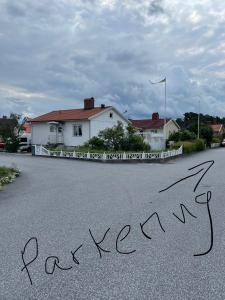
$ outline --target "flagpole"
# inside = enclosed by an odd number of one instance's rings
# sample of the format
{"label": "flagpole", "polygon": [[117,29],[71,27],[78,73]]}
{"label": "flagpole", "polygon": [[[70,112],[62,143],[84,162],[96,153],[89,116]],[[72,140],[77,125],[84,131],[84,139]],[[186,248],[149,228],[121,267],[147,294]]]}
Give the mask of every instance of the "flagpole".
{"label": "flagpole", "polygon": [[165,105],[164,120],[164,127],[166,124],[166,117],[167,103],[167,89],[166,76],[165,79]]}
{"label": "flagpole", "polygon": [[152,84],[166,83],[165,84],[165,92],[164,107],[164,122],[163,131],[163,135],[165,142],[165,148],[166,146],[166,137],[165,132],[166,118],[167,102],[167,89],[166,76],[165,78],[161,80],[158,82],[153,82],[150,80],[148,81]]}

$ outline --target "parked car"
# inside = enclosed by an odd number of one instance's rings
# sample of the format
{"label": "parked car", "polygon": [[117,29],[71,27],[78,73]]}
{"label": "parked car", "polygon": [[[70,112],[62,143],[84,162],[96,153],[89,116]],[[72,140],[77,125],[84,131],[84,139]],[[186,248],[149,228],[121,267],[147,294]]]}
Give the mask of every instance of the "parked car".
{"label": "parked car", "polygon": [[31,152],[31,138],[30,134],[25,134],[21,136],[20,139],[19,147],[18,151],[21,152],[25,151],[30,152]]}
{"label": "parked car", "polygon": [[221,141],[221,146],[224,147],[225,147],[225,139],[223,139],[222,143]]}
{"label": "parked car", "polygon": [[0,142],[0,150],[5,150],[5,144],[6,146],[5,142],[1,141]]}

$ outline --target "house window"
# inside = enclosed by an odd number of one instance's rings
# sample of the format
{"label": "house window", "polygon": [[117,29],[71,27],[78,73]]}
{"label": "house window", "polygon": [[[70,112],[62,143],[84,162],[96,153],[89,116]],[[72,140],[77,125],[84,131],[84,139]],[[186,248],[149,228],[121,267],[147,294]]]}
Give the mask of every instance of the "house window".
{"label": "house window", "polygon": [[114,113],[110,112],[109,117],[112,118],[113,118],[113,114]]}
{"label": "house window", "polygon": [[73,125],[73,136],[82,136],[82,125],[78,124],[74,124],[76,125]]}
{"label": "house window", "polygon": [[49,127],[50,132],[55,132],[55,126],[54,125],[50,125],[50,129]]}
{"label": "house window", "polygon": [[63,130],[62,126],[59,126],[58,129],[58,133],[62,133],[63,131]]}
{"label": "house window", "polygon": [[157,133],[157,130],[151,130],[152,133]]}

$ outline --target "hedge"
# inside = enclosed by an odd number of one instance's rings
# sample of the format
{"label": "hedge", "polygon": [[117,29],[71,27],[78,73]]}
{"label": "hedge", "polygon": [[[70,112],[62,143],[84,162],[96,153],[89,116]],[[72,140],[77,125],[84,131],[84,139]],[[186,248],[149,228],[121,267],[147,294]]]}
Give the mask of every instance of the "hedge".
{"label": "hedge", "polygon": [[205,143],[203,139],[195,139],[197,140],[189,141],[180,141],[174,144],[173,147],[173,148],[178,149],[182,144],[183,146],[183,152],[185,153],[189,153],[199,151],[201,151],[205,149]]}

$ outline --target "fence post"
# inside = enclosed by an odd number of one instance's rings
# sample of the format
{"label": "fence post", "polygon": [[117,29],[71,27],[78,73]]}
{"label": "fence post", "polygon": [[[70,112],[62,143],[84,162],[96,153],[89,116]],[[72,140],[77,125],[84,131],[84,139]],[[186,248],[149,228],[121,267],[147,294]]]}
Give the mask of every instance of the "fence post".
{"label": "fence post", "polygon": [[33,156],[35,156],[37,151],[36,148],[36,144],[31,146],[32,148],[31,149],[33,150],[31,151]]}
{"label": "fence post", "polygon": [[106,160],[106,153],[104,151],[103,156],[103,160]]}
{"label": "fence post", "polygon": [[126,153],[124,151],[123,155],[123,159],[126,160]]}
{"label": "fence post", "polygon": [[63,151],[61,149],[60,156],[61,157],[63,157]]}
{"label": "fence post", "polygon": [[87,155],[87,159],[90,159],[90,153],[88,151]]}

